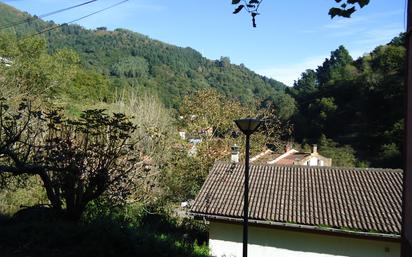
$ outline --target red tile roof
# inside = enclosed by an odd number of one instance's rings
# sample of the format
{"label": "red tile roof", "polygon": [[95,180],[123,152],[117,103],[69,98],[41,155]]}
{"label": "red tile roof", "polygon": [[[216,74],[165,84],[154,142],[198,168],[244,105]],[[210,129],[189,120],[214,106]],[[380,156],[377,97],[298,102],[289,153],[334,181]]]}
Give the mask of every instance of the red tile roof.
{"label": "red tile roof", "polygon": [[[297,224],[331,228],[339,230],[345,230],[396,235],[400,234],[401,224],[402,170],[384,169],[371,169],[297,166],[251,165],[250,171],[249,218],[252,222],[272,222],[280,224]],[[217,162],[210,172],[191,210],[192,215],[202,217],[213,216],[224,220],[233,218],[239,220],[243,215],[244,165],[227,163]]]}
{"label": "red tile roof", "polygon": [[276,162],[276,164],[281,165],[294,165],[295,163],[295,161],[299,161],[303,159],[308,156],[310,156],[310,154],[302,153],[293,153],[289,155],[288,155],[281,159]]}

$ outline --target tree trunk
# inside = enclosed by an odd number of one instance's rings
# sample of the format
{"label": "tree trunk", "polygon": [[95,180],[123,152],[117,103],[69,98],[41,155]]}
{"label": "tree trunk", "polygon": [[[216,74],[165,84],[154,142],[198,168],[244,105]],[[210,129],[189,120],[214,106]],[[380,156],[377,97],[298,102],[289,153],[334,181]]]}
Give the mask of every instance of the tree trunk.
{"label": "tree trunk", "polygon": [[62,209],[62,204],[61,200],[56,194],[53,189],[51,181],[47,173],[45,172],[40,172],[39,175],[42,181],[46,191],[46,193],[51,204],[54,209],[60,212]]}

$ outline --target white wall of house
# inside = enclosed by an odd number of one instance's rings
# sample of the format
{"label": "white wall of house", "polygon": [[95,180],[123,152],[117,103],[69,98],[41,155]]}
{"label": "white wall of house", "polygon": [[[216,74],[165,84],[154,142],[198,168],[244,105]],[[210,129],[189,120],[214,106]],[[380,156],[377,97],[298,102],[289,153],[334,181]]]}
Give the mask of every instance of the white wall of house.
{"label": "white wall of house", "polygon": [[316,157],[312,157],[308,160],[309,164],[308,166],[323,166],[324,165],[319,165],[318,162],[319,160],[321,160]]}
{"label": "white wall of house", "polygon": [[294,164],[300,165],[311,166],[331,166],[331,159],[325,158],[322,157],[317,154],[312,154],[312,155],[301,160]]}
{"label": "white wall of house", "polygon": [[[248,256],[253,257],[337,257],[400,257],[400,243],[388,241],[382,241],[363,239],[349,238],[345,237],[311,233],[259,227],[249,226],[249,233]],[[209,244],[213,256],[222,257],[242,257],[242,225],[210,222],[209,233]]]}

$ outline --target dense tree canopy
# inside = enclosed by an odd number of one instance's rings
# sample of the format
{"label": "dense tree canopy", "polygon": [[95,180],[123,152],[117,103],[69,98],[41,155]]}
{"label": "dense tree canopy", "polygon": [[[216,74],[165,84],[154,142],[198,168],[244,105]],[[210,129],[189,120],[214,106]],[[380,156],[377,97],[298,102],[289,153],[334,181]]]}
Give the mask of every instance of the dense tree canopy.
{"label": "dense tree canopy", "polygon": [[[243,140],[236,131],[233,120],[244,116],[255,116],[263,120],[264,124],[254,136],[251,152],[256,153],[267,147],[282,152],[284,140],[291,140],[290,135],[305,148],[307,144],[318,143],[321,153],[334,159],[334,164],[341,166],[396,166],[400,158],[403,128],[403,94],[404,58],[405,50],[402,36],[393,40],[390,44],[376,48],[373,52],[354,61],[344,46],[340,46],[315,70],[305,70],[291,89],[272,79],[257,75],[242,65],[234,65],[227,56],[211,62],[192,49],[172,46],[124,29],[109,31],[104,28],[89,31],[78,26],[64,26],[41,37],[29,37],[23,40],[19,38],[50,25],[40,20],[34,20],[0,36],[0,55],[8,61],[0,63],[0,83],[2,96],[14,96],[17,100],[28,95],[35,95],[38,104],[54,109],[58,106],[66,110],[64,119],[68,126],[86,126],[84,120],[88,114],[104,122],[116,118],[100,112],[82,112],[89,107],[99,107],[135,116],[130,118],[137,126],[129,135],[136,143],[137,157],[142,159],[142,169],[150,179],[143,179],[135,184],[134,193],[127,201],[152,202],[165,196],[174,200],[184,200],[195,195],[203,182],[210,166],[215,160],[228,159],[230,155],[230,146],[235,143],[243,147]],[[99,156],[89,156],[92,152],[99,153],[95,148],[81,152],[83,132],[78,130],[78,134],[62,134],[49,146],[59,148],[46,159],[42,159],[41,163],[54,167],[64,162],[60,158],[76,155],[80,164]],[[185,130],[190,137],[204,140],[197,147],[197,155],[191,156],[187,153],[194,146],[177,139],[176,128]],[[83,193],[67,194],[68,184],[57,184],[55,189],[59,192],[60,202],[51,203],[59,208]],[[0,21],[12,21],[22,14],[0,3]],[[68,147],[62,137],[72,140],[74,148]],[[85,166],[78,166],[77,171]]]}
{"label": "dense tree canopy", "polygon": [[[229,160],[231,145],[236,144],[244,150],[244,139],[232,122],[235,118],[255,116],[264,122],[252,139],[252,155],[268,147],[281,153],[285,141],[294,137],[305,151],[311,143],[318,143],[320,154],[332,158],[335,166],[372,166],[399,167],[402,149],[403,121],[403,80],[405,73],[403,36],[394,39],[390,44],[378,47],[371,53],[354,61],[342,45],[315,70],[305,70],[291,89],[272,79],[257,75],[242,65],[233,65],[227,56],[211,62],[192,49],[175,47],[124,29],[109,31],[103,27],[91,30],[65,25],[40,37],[27,36],[54,24],[31,18],[27,23],[0,34],[0,96],[8,97],[0,102],[0,212],[12,214],[23,205],[49,204],[52,208],[27,208],[16,213],[12,221],[4,227],[0,248],[11,254],[36,255],[39,248],[42,256],[63,254],[83,257],[76,248],[86,248],[85,257],[91,253],[133,256],[156,256],[164,254],[174,256],[209,256],[206,246],[200,254],[177,250],[183,246],[200,251],[194,239],[188,244],[188,233],[173,226],[173,234],[180,240],[170,240],[164,232],[165,217],[155,215],[156,226],[151,226],[134,237],[129,237],[136,227],[145,227],[145,213],[175,210],[176,203],[192,198],[197,194],[215,160]],[[69,230],[60,223],[46,224],[46,228],[18,222],[27,214],[31,218],[35,217],[31,211],[44,209],[78,222],[83,212],[83,222],[98,219],[98,230]],[[334,0],[340,7],[331,9],[330,14],[347,17],[353,13],[354,7],[369,4],[367,0]],[[0,22],[9,22],[29,16],[0,3]],[[246,6],[240,8],[241,1],[232,1],[237,11],[246,10],[252,15],[253,25],[261,1],[242,1]],[[186,131],[188,139],[198,139],[196,145],[178,137],[177,130]],[[108,217],[112,226],[102,226],[101,220]],[[182,225],[193,229],[196,223]],[[58,231],[56,239],[49,231]],[[32,101],[21,100],[29,95]],[[60,249],[62,241],[66,247]]]}
{"label": "dense tree canopy", "polygon": [[66,119],[57,109],[46,112],[33,108],[30,102],[22,101],[18,107],[9,106],[3,99],[0,103],[0,150],[1,158],[0,173],[7,172],[16,175],[23,174],[38,175],[41,179],[52,207],[58,212],[63,212],[69,219],[78,220],[88,203],[105,193],[110,193],[113,198],[120,199],[124,198],[132,182],[130,174],[138,171],[139,154],[135,151],[130,138],[135,127],[123,114],[106,115],[103,110],[91,110],[83,112],[79,119]]}
{"label": "dense tree canopy", "polygon": [[357,155],[360,159],[367,160],[372,166],[399,167],[401,163],[402,141],[404,119],[404,91],[405,65],[405,56],[404,35],[401,35],[388,44],[377,48],[371,53],[353,61],[346,49],[342,46],[332,52],[330,58],[326,59],[316,71],[307,69],[288,91],[296,100],[299,107],[293,118],[295,126],[295,136],[298,141],[318,142],[323,135],[343,145],[350,145],[357,151]]}

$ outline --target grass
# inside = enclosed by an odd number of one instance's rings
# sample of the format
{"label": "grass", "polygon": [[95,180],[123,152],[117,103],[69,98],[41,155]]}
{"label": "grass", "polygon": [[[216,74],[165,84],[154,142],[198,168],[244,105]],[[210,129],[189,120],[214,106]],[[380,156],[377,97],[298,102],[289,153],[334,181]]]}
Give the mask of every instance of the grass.
{"label": "grass", "polygon": [[48,203],[47,195],[43,187],[39,177],[35,176],[22,175],[18,176],[8,176],[5,174],[0,174],[0,213],[10,216],[16,212],[21,209],[22,206],[33,206],[39,204],[43,204]]}

